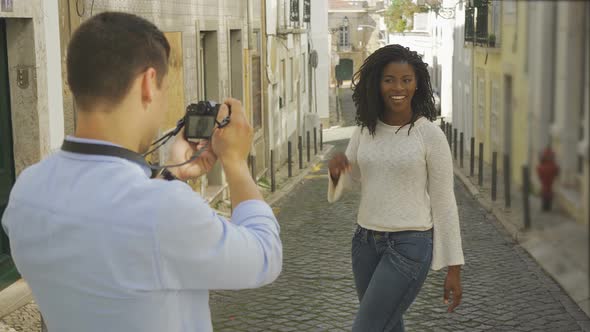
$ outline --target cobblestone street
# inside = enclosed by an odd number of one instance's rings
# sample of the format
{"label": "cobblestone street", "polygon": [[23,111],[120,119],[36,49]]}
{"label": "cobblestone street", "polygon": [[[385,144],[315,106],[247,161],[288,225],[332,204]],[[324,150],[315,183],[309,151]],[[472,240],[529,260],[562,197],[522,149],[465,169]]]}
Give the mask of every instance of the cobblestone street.
{"label": "cobblestone street", "polygon": [[[339,202],[329,206],[326,200],[327,172],[323,166],[321,171],[315,173],[277,205],[278,217],[281,225],[284,248],[284,266],[282,274],[275,283],[258,290],[215,292],[210,300],[215,331],[349,331],[358,305],[351,269],[350,245],[359,197],[357,193],[350,192]],[[405,317],[407,331],[582,331],[576,320],[588,325],[587,318],[566,295],[537,265],[521,247],[512,243],[499,224],[481,208],[460,184],[455,189],[460,210],[466,265],[463,272],[464,299],[456,313],[448,314],[442,302],[444,271],[431,272],[420,295]],[[340,144],[337,149],[343,149],[344,145]]]}
{"label": "cobblestone street", "polygon": [[[349,331],[358,305],[351,269],[350,247],[359,196],[357,192],[349,192],[340,202],[330,205],[326,202],[327,171],[324,163],[320,171],[310,174],[304,183],[277,204],[276,209],[281,226],[284,249],[284,265],[282,274],[276,282],[262,289],[213,293],[210,300],[215,331]],[[431,272],[418,298],[405,316],[407,331],[589,331],[588,318],[553,280],[548,277],[521,247],[514,243],[496,220],[485,212],[457,180],[455,190],[460,212],[466,265],[463,271],[464,303],[452,314],[448,314],[442,302],[445,271]],[[351,103],[343,103],[343,111],[347,124],[351,124]],[[338,142],[334,151],[344,150],[347,142]],[[344,97],[350,96],[350,92],[345,90]]]}

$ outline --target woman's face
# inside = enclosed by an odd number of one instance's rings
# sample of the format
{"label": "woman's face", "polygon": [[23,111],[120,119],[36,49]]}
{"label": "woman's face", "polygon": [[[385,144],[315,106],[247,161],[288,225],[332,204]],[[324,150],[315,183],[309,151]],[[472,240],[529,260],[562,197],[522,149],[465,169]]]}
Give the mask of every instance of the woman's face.
{"label": "woman's face", "polygon": [[412,65],[404,62],[391,62],[385,66],[382,72],[380,86],[380,90],[386,111],[398,113],[411,112],[411,101],[415,93],[417,87],[417,83],[414,69]]}

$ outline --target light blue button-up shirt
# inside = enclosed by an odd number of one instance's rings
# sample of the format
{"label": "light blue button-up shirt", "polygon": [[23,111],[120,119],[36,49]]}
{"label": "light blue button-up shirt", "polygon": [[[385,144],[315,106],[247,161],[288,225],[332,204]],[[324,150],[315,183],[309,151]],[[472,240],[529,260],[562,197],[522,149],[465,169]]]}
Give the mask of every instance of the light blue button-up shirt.
{"label": "light blue button-up shirt", "polygon": [[[19,177],[11,193],[2,221],[11,241],[12,256],[19,271],[30,286],[50,332],[109,331],[173,332],[180,331],[212,331],[212,326],[208,302],[209,290],[254,288],[270,283],[279,275],[282,265],[282,246],[279,236],[279,226],[270,207],[262,201],[245,201],[235,208],[231,223],[216,214],[202,198],[183,182],[149,179],[150,171],[132,162],[116,157],[76,154],[59,150],[41,162],[26,169]],[[106,144],[105,142],[68,137],[71,141]]]}

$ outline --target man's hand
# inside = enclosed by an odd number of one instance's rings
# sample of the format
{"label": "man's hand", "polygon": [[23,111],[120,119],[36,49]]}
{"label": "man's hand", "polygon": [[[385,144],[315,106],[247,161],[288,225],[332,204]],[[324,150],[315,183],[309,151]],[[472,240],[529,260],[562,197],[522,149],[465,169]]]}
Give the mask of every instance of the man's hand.
{"label": "man's hand", "polygon": [[[449,266],[444,286],[444,303],[449,305],[448,308],[449,313],[453,312],[455,308],[459,306],[461,302],[462,296],[461,276],[460,275],[461,271],[461,267],[459,264],[454,266]],[[452,302],[449,304],[449,298],[452,292]]]}
{"label": "man's hand", "polygon": [[234,209],[242,202],[249,200],[263,200],[263,197],[259,190],[250,173],[246,160],[251,148],[253,137],[253,129],[249,123],[242,109],[240,101],[233,99],[226,99],[219,112],[218,117],[218,122],[228,115],[228,106],[231,107],[231,119],[228,125],[215,131],[212,138],[212,148],[214,153],[218,156],[223,168],[230,191],[231,202]]}
{"label": "man's hand", "polygon": [[197,159],[185,165],[178,167],[173,167],[169,169],[176,177],[182,180],[187,180],[197,178],[205,174],[211,170],[217,161],[217,156],[213,153],[210,145],[208,141],[202,141],[197,144],[189,142],[184,138],[184,129],[176,135],[170,153],[170,157],[166,164],[179,164],[187,161],[193,156],[195,152],[203,148],[206,148]]}
{"label": "man's hand", "polygon": [[226,117],[228,113],[228,106],[231,107],[231,119],[229,124],[225,127],[216,129],[212,138],[212,151],[218,156],[224,167],[239,162],[245,162],[250,151],[253,138],[253,128],[248,122],[244,112],[240,101],[232,98],[225,100],[219,111],[218,118],[218,122]]}

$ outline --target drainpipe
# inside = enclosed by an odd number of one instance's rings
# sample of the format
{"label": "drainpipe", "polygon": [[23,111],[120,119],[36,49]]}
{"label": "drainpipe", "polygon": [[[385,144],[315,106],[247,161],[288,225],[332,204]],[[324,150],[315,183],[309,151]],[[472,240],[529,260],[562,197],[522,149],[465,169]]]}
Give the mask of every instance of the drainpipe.
{"label": "drainpipe", "polygon": [[[264,155],[265,164],[268,165],[268,159],[271,157],[267,156],[270,145],[271,147],[269,128],[269,124],[270,116],[268,108],[268,86],[269,84],[267,66],[267,42],[266,19],[266,0],[261,0],[261,29],[260,33],[261,43],[261,69],[264,73],[261,73],[262,86],[261,89],[262,104],[261,115],[264,123],[262,123],[264,140],[265,144]],[[274,0],[267,0],[270,1]]]}

